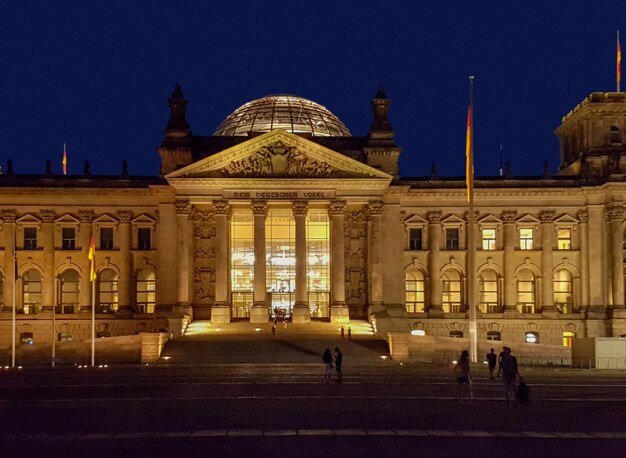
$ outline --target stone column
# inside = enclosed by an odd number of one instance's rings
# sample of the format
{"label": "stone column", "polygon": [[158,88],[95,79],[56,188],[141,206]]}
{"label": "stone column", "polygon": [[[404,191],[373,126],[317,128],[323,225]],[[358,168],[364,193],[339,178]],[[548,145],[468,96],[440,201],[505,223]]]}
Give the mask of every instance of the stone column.
{"label": "stone column", "polygon": [[229,232],[228,224],[229,206],[228,202],[224,200],[213,201],[215,214],[216,228],[215,253],[216,262],[215,271],[215,303],[211,311],[211,323],[228,323],[231,319],[231,313],[228,295],[229,289],[229,249],[228,236]]}
{"label": "stone column", "polygon": [[304,201],[296,201],[292,203],[292,209],[295,222],[296,266],[296,271],[295,304],[293,312],[293,323],[309,323],[311,319],[308,305],[307,282],[307,251],[306,222],[308,203]]}
{"label": "stone column", "polygon": [[383,248],[382,243],[382,213],[384,204],[381,202],[372,202],[367,205],[366,210],[366,214],[369,221],[368,240],[369,251],[370,255],[368,264],[369,274],[370,298],[368,310],[368,315],[380,311],[384,311],[383,298],[383,269],[382,252]]}
{"label": "stone column", "polygon": [[[18,283],[14,281],[17,275],[15,271],[16,263],[15,259],[16,247],[16,226],[15,222],[17,216],[15,210],[2,210],[0,217],[3,221],[4,249],[4,270],[5,274],[4,281],[4,302],[3,311],[12,311],[14,298],[14,286]],[[21,303],[21,299],[18,289],[15,293],[16,307]]]}
{"label": "stone column", "polygon": [[54,228],[55,212],[52,210],[40,210],[40,216],[42,220],[41,241],[41,245],[43,249],[43,261],[42,296],[42,304],[44,308],[50,310],[57,305],[55,295],[55,273],[54,250]]}
{"label": "stone column", "polygon": [[267,304],[266,263],[266,220],[268,209],[266,201],[253,201],[251,205],[254,221],[254,281],[253,306],[250,311],[250,323],[267,323],[269,319],[269,304]]}
{"label": "stone column", "polygon": [[517,216],[517,212],[513,210],[502,211],[501,218],[503,222],[504,248],[503,260],[504,280],[504,312],[507,314],[514,314],[518,313],[517,306],[517,296],[515,276],[515,260],[516,232],[516,227],[515,223]]}
{"label": "stone column", "polygon": [[612,307],[619,309],[624,308],[624,280],[623,257],[623,232],[622,225],[624,214],[623,204],[616,202],[606,207],[606,216],[609,228],[609,257],[611,264]]}
{"label": "stone column", "polygon": [[[91,262],[88,258],[91,238],[93,234],[92,222],[94,218],[94,212],[90,210],[79,210],[79,217],[80,221],[78,233],[76,238],[78,246],[82,248],[77,260],[74,256],[77,265],[81,268],[82,274],[80,278],[79,289],[79,306],[81,310],[87,312],[91,311],[92,303],[92,288],[96,287],[97,278],[94,282],[90,281]],[[98,259],[96,256],[96,272],[97,268]]]}
{"label": "stone column", "polygon": [[190,301],[191,281],[191,263],[192,259],[190,255],[191,230],[189,216],[191,208],[190,204],[188,200],[179,200],[175,202],[177,229],[177,306],[184,306],[189,305]]}
{"label": "stone column", "polygon": [[119,261],[118,292],[118,308],[116,316],[125,317],[130,317],[132,312],[131,303],[132,305],[132,287],[131,274],[133,270],[131,252],[131,229],[132,211],[126,210],[121,210],[117,212],[119,221],[116,244],[119,249]]}
{"label": "stone column", "polygon": [[588,237],[588,212],[585,210],[581,210],[576,214],[580,223],[580,254],[581,258],[580,262],[581,270],[581,311],[586,312],[589,302],[589,280]]}
{"label": "stone column", "polygon": [[541,223],[541,269],[543,278],[541,292],[541,311],[544,316],[554,316],[557,311],[554,305],[553,263],[553,251],[554,219],[555,215],[554,211],[548,210],[540,212],[539,216]]}
{"label": "stone column", "polygon": [[429,304],[427,305],[429,316],[434,317],[443,317],[442,298],[442,283],[439,274],[441,268],[440,261],[441,235],[442,233],[440,220],[442,215],[440,211],[428,211],[427,218],[429,222],[428,227],[428,262],[429,280]]}
{"label": "stone column", "polygon": [[330,204],[329,211],[331,222],[331,295],[331,303],[330,318],[331,322],[342,323],[349,323],[349,309],[345,301],[345,283],[346,279],[345,262],[345,241],[344,228],[345,218],[344,214],[346,206],[345,201],[335,201]]}
{"label": "stone column", "polygon": [[604,227],[604,209],[602,204],[591,204],[588,206],[589,226],[595,229],[592,231],[588,231],[589,265],[589,279],[590,305],[588,313],[593,313],[593,319],[605,319],[605,308],[607,303],[606,290],[606,282],[608,278],[605,267],[605,237],[606,231]]}

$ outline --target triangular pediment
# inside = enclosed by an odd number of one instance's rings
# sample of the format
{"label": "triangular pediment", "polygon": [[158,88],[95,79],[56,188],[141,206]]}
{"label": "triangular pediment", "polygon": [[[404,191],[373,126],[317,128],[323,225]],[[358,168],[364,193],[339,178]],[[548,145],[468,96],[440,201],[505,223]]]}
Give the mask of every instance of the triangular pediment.
{"label": "triangular pediment", "polygon": [[490,214],[478,219],[478,223],[482,225],[497,224],[501,223],[503,221],[497,217],[493,215]]}
{"label": "triangular pediment", "polygon": [[41,223],[41,219],[29,213],[27,213],[16,220],[16,223],[21,224],[37,224]]}
{"label": "triangular pediment", "polygon": [[133,224],[152,224],[156,223],[156,220],[150,216],[146,214],[141,214],[131,220]]}
{"label": "triangular pediment", "polygon": [[461,218],[456,215],[450,215],[445,218],[441,220],[441,224],[465,224],[465,221]]}
{"label": "triangular pediment", "polygon": [[175,171],[166,176],[167,180],[186,178],[195,179],[210,178],[237,179],[260,178],[319,179],[350,178],[382,179],[392,181],[390,175],[302,137],[280,129],[276,129],[248,140]]}
{"label": "triangular pediment", "polygon": [[424,225],[429,223],[428,222],[428,221],[422,217],[418,215],[414,214],[409,216],[405,218],[403,222],[406,224]]}
{"label": "triangular pediment", "polygon": [[556,224],[567,225],[574,225],[579,223],[579,220],[567,214],[564,214],[554,220],[555,225]]}
{"label": "triangular pediment", "polygon": [[114,224],[119,223],[117,219],[108,214],[104,214],[93,220],[94,223],[103,224]]}
{"label": "triangular pediment", "polygon": [[531,215],[528,214],[521,217],[516,220],[516,223],[521,224],[529,224],[533,225],[536,224],[540,224],[540,220],[535,217]]}
{"label": "triangular pediment", "polygon": [[61,216],[55,220],[55,223],[60,224],[79,224],[80,220],[72,215],[68,213]]}

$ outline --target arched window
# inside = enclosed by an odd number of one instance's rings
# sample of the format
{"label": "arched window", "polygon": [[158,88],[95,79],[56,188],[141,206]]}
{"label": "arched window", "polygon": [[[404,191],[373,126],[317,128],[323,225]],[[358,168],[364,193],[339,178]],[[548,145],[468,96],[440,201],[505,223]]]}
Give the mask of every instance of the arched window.
{"label": "arched window", "polygon": [[562,313],[573,313],[573,296],[572,277],[570,272],[564,269],[562,269],[555,272],[553,281],[554,297],[554,306]]}
{"label": "arched window", "polygon": [[449,269],[443,273],[442,305],[444,312],[449,313],[461,313],[461,302],[462,292],[460,275],[455,269]]}
{"label": "arched window", "polygon": [[487,334],[487,340],[501,341],[501,333],[498,331],[488,331]]}
{"label": "arched window", "polygon": [[517,276],[517,302],[518,310],[522,313],[535,313],[535,278],[532,272],[528,269],[524,269],[519,272]]}
{"label": "arched window", "polygon": [[487,269],[481,272],[479,280],[479,307],[482,313],[498,313],[500,310],[499,302],[498,281],[496,272],[490,269]]}
{"label": "arched window", "polygon": [[418,270],[411,270],[405,274],[405,285],[406,311],[409,313],[419,313],[424,312],[425,298],[425,285],[424,276],[422,272]]}
{"label": "arched window", "polygon": [[571,347],[572,345],[572,339],[576,337],[576,333],[574,332],[566,331],[564,332],[563,333],[563,346]]}
{"label": "arched window", "polygon": [[618,144],[622,143],[622,139],[620,130],[617,126],[613,125],[610,128],[610,143],[613,144]]}
{"label": "arched window", "polygon": [[30,269],[24,273],[22,284],[22,313],[27,314],[39,313],[41,311],[42,301],[42,284],[41,275],[36,269]]}
{"label": "arched window", "polygon": [[79,306],[79,275],[77,271],[73,269],[66,269],[60,276],[60,313],[77,313]]}
{"label": "arched window", "polygon": [[118,275],[111,269],[103,269],[98,276],[98,291],[97,312],[102,313],[115,312],[118,308]]}
{"label": "arched window", "polygon": [[449,331],[449,337],[456,338],[463,338],[464,335],[462,331],[460,330],[453,330]]}
{"label": "arched window", "polygon": [[138,313],[154,313],[156,284],[156,276],[154,270],[147,268],[142,270],[137,274],[136,289],[136,305]]}

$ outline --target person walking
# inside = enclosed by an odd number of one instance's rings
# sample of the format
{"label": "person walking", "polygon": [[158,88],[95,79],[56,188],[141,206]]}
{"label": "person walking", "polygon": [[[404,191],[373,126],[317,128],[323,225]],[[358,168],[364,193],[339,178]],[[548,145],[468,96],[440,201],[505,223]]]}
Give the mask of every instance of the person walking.
{"label": "person walking", "polygon": [[471,380],[470,364],[469,353],[467,350],[463,350],[455,366],[454,365],[454,370],[457,376],[457,380],[459,387],[459,401],[462,405],[463,401],[463,396],[464,386],[467,386],[470,404],[473,400],[473,394]]}
{"label": "person walking", "polygon": [[342,363],[343,355],[338,347],[336,347],[335,350],[335,365],[337,377],[336,379],[336,383],[342,383]]}
{"label": "person walking", "polygon": [[333,358],[330,349],[326,348],[323,354],[322,359],[324,364],[325,374],[325,381],[326,383],[330,383],[331,377],[331,370],[333,367],[333,363],[332,365]]}
{"label": "person walking", "polygon": [[348,334],[347,332],[348,340],[352,340],[352,337],[351,328],[349,325],[348,330]]}
{"label": "person walking", "polygon": [[276,332],[276,323],[273,323],[272,325],[271,332],[272,330],[272,335],[274,336]]}
{"label": "person walking", "polygon": [[343,324],[340,329],[340,336],[343,341],[345,338],[345,332]]}
{"label": "person walking", "polygon": [[504,345],[500,365],[500,373],[502,378],[503,386],[505,393],[506,403],[507,407],[511,405],[516,406],[516,383],[518,378],[522,381],[523,379],[519,372],[516,358],[511,355],[511,349]]}
{"label": "person walking", "polygon": [[486,359],[488,364],[489,376],[489,381],[493,381],[494,377],[494,373],[497,363],[498,356],[495,353],[495,349],[491,348],[489,353],[486,354]]}

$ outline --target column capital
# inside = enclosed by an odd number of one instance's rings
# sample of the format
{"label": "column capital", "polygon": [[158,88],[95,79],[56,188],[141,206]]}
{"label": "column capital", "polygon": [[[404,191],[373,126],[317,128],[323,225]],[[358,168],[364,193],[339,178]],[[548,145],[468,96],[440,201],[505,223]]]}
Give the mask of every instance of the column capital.
{"label": "column capital", "polygon": [[263,200],[253,200],[251,203],[251,208],[254,216],[255,215],[267,216],[268,212],[268,210],[267,201]]}
{"label": "column capital", "polygon": [[81,223],[90,223],[93,221],[95,213],[91,210],[79,210],[78,214],[80,219]]}
{"label": "column capital", "polygon": [[580,223],[587,223],[588,221],[588,211],[586,210],[581,210],[576,213],[577,217]]}
{"label": "column capital", "polygon": [[[469,220],[469,211],[465,211],[463,217],[466,222],[470,221]],[[478,218],[480,214],[479,211],[475,210],[474,213],[474,220],[475,222],[478,221]]]}
{"label": "column capital", "polygon": [[607,222],[622,222],[624,214],[624,209],[622,203],[610,203],[605,208],[605,214]]}
{"label": "column capital", "polygon": [[380,202],[371,202],[367,204],[366,209],[366,214],[369,219],[373,216],[377,216],[381,215],[384,207],[384,203],[379,201]]}
{"label": "column capital", "polygon": [[503,222],[503,223],[508,224],[515,223],[517,216],[517,211],[515,210],[506,210],[501,213],[501,218]]}
{"label": "column capital", "polygon": [[329,214],[332,216],[340,216],[344,214],[347,205],[345,201],[341,201],[338,200],[331,202],[329,208]]}
{"label": "column capital", "polygon": [[53,223],[56,217],[56,214],[54,210],[44,209],[43,209],[39,211],[39,214],[44,224],[45,223]]}
{"label": "column capital", "polygon": [[555,217],[555,212],[552,210],[544,210],[539,213],[539,218],[542,224],[552,223],[554,221]]}
{"label": "column capital", "polygon": [[300,215],[302,215],[306,216],[308,209],[308,202],[304,201],[293,201],[292,204],[292,209],[294,217]]}
{"label": "column capital", "polygon": [[118,218],[121,223],[129,223],[132,219],[133,214],[132,211],[128,210],[118,210],[117,213]]}
{"label": "column capital", "polygon": [[442,211],[431,211],[427,212],[426,217],[429,223],[440,223],[442,215]]}
{"label": "column capital", "polygon": [[228,201],[224,200],[217,200],[212,203],[216,214],[218,215],[222,215],[227,216],[229,212],[230,207]]}
{"label": "column capital", "polygon": [[0,217],[4,223],[12,223],[16,221],[17,217],[17,212],[14,210],[5,209],[7,210],[2,210],[0,213]]}
{"label": "column capital", "polygon": [[177,216],[180,215],[189,215],[191,210],[191,206],[189,202],[189,200],[176,200],[174,204]]}

